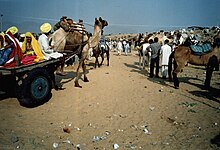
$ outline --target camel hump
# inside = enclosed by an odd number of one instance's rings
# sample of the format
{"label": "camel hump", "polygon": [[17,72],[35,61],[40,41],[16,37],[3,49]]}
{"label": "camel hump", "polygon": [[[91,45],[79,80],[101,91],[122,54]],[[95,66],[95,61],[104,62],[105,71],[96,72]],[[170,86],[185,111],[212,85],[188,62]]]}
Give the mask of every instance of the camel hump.
{"label": "camel hump", "polygon": [[84,26],[84,24],[80,23],[74,23],[70,25],[70,27],[69,32],[73,32],[76,31],[82,34],[87,34],[87,32]]}

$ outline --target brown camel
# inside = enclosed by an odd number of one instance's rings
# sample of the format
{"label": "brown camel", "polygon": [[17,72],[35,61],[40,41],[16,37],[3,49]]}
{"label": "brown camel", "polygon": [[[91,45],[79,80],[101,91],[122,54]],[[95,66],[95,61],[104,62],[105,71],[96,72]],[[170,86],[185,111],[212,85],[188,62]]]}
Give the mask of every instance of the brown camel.
{"label": "brown camel", "polygon": [[77,68],[77,75],[75,81],[75,86],[80,88],[83,87],[79,85],[78,81],[80,77],[80,70],[79,72],[80,67],[82,67],[84,76],[84,82],[89,82],[89,81],[86,75],[86,69],[85,60],[87,57],[89,48],[93,48],[97,46],[99,43],[101,37],[102,29],[109,24],[108,23],[108,22],[99,17],[100,18],[95,18],[94,31],[93,36],[91,37],[88,36],[86,32],[75,31],[67,32],[66,32],[61,28],[55,31],[51,38],[52,40],[51,45],[55,48],[53,49],[59,52],[70,53],[71,55],[76,54],[79,56],[80,60],[79,59],[79,64]]}
{"label": "brown camel", "polygon": [[[190,47],[184,46],[178,46],[170,56],[168,69],[169,75],[169,79],[172,80],[172,74],[171,76],[172,66],[172,62],[174,63],[173,78],[175,88],[179,88],[179,81],[177,76],[179,72],[182,72],[184,67],[189,63],[189,64],[196,65],[204,66],[208,64],[210,58],[214,56],[217,57],[218,61],[219,64],[220,60],[220,47],[216,46],[217,47],[214,47],[212,51],[206,54],[202,55],[201,56],[192,54]],[[215,69],[218,70],[218,68]],[[174,61],[173,59],[174,57]]]}

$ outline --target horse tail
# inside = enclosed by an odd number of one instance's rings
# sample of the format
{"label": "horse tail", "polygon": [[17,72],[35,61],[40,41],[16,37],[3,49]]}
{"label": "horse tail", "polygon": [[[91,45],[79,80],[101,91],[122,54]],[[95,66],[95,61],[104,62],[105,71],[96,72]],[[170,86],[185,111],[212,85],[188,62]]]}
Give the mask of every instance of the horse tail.
{"label": "horse tail", "polygon": [[173,80],[172,75],[172,69],[173,63],[174,59],[173,61],[174,57],[174,52],[176,51],[174,51],[170,54],[168,64],[168,76],[170,81],[172,81]]}

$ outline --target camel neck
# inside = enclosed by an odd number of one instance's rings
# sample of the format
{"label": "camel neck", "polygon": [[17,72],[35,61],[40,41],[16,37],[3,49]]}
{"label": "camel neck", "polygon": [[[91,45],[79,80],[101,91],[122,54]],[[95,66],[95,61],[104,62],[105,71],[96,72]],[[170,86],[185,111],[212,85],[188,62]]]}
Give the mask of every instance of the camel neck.
{"label": "camel neck", "polygon": [[100,36],[101,38],[101,31],[102,29],[98,26],[96,25],[94,28],[94,36]]}
{"label": "camel neck", "polygon": [[94,28],[94,32],[92,37],[90,39],[90,47],[94,48],[94,47],[98,45],[101,37],[101,30],[102,30],[99,26],[95,26]]}

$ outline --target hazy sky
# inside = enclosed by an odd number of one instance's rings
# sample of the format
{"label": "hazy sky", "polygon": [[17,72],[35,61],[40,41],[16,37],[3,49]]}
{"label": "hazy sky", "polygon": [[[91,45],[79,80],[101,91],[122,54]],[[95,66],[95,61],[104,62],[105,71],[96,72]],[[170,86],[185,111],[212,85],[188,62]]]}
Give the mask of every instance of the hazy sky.
{"label": "hazy sky", "polygon": [[[104,29],[105,34],[114,33],[134,33],[152,31],[163,29],[167,30],[173,27],[181,28],[183,27],[196,25],[197,26],[217,26],[220,22],[220,17],[219,12],[220,0],[0,0],[0,13],[3,14],[2,20],[3,30],[4,30],[13,25],[17,26],[20,32],[39,32],[39,27],[42,23],[47,22],[51,23],[53,25],[64,15],[77,21],[79,19],[83,19],[85,23],[93,25],[95,17],[101,17],[109,22],[109,26]],[[86,26],[87,30],[92,32],[92,27]]]}

